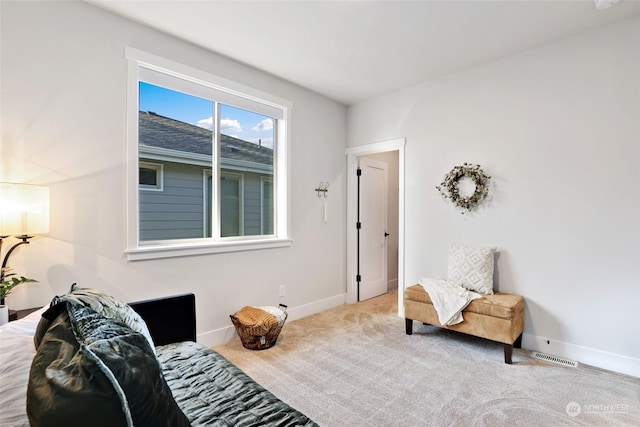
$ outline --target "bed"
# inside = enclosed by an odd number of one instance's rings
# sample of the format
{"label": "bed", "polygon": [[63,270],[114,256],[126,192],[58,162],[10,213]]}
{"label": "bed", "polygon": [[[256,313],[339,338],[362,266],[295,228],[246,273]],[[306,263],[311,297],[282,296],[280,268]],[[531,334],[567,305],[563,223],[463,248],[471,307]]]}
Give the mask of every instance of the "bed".
{"label": "bed", "polygon": [[[191,294],[127,304],[127,318],[123,319],[105,309],[104,300],[96,305],[93,293],[83,288],[73,288],[68,295],[55,298],[50,307],[43,308],[26,317],[0,327],[0,426],[56,425],[64,420],[64,425],[160,425],[255,426],[262,425],[285,426],[317,426],[312,420],[265,389],[215,351],[195,343],[195,296]],[[90,371],[91,375],[78,375],[78,371]],[[69,390],[69,384],[76,384],[75,389]],[[66,339],[72,343],[59,344]]]}

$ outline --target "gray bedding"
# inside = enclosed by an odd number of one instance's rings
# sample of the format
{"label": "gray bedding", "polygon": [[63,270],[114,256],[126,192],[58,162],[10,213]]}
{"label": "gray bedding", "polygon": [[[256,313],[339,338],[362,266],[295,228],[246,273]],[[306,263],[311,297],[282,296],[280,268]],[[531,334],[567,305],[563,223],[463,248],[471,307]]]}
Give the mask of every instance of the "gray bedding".
{"label": "gray bedding", "polygon": [[157,347],[157,356],[161,363],[164,376],[178,405],[193,426],[317,426],[317,424],[300,412],[280,400],[215,351],[193,342],[181,342]]}
{"label": "gray bedding", "polygon": [[[166,322],[158,324],[158,329],[171,332],[173,341],[165,341],[166,336],[149,331],[146,322],[132,307],[98,291],[73,285],[69,293],[55,298],[39,320],[35,332],[25,341],[36,349],[25,362],[31,364],[26,387],[26,414],[31,427],[61,426],[150,427],[163,426],[318,426],[313,421],[276,397],[219,354],[190,340],[196,334],[173,334],[175,323]],[[190,293],[186,300],[191,310],[180,318],[195,332],[194,296]],[[158,309],[159,301],[151,300],[137,305],[138,309],[151,308],[160,316],[168,312]],[[6,402],[3,371],[1,419],[5,420],[5,409],[15,406]],[[164,345],[154,346],[157,337]],[[177,301],[181,296],[160,301]],[[18,403],[24,411],[24,399]],[[21,420],[14,425],[26,425]],[[27,379],[26,370],[21,383]]]}

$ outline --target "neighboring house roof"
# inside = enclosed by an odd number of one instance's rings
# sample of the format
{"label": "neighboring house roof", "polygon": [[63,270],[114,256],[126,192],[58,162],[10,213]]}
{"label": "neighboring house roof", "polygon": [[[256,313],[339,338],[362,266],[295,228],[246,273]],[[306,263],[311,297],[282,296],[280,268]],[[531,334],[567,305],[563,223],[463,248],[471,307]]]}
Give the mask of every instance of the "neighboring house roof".
{"label": "neighboring house roof", "polygon": [[[189,153],[212,156],[212,131],[201,127],[162,116],[152,112],[139,111],[139,146],[144,146],[172,150]],[[273,149],[226,135],[221,134],[221,154],[222,158],[237,160],[237,161],[273,165]]]}

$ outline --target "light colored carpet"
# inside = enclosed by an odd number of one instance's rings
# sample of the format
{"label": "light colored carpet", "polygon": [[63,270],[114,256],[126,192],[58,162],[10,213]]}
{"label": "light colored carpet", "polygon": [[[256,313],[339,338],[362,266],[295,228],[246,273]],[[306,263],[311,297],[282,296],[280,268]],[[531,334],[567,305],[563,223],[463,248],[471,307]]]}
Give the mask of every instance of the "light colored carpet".
{"label": "light colored carpet", "polygon": [[365,302],[337,307],[315,315],[286,323],[276,345],[269,350],[253,351],[244,349],[238,339],[213,347],[219,352],[278,397],[324,426],[568,426],[585,425],[640,426],[640,379],[583,365],[573,368],[531,358],[531,351],[514,349],[513,365],[504,364],[502,345],[414,322],[414,334],[408,337],[404,330],[404,319],[397,316],[397,293],[391,293]]}

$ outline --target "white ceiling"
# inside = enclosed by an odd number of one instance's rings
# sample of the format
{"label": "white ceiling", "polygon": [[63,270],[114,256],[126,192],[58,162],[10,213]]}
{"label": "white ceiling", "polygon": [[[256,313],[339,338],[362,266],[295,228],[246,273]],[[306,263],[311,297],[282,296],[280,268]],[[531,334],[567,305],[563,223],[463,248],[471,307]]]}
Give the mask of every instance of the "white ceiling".
{"label": "white ceiling", "polygon": [[597,11],[592,0],[536,1],[513,0],[509,1],[426,1],[313,1],[125,0],[85,0],[92,4],[268,72],[349,105],[395,90],[549,43],[592,29],[640,15],[640,0],[622,0],[616,7]]}

